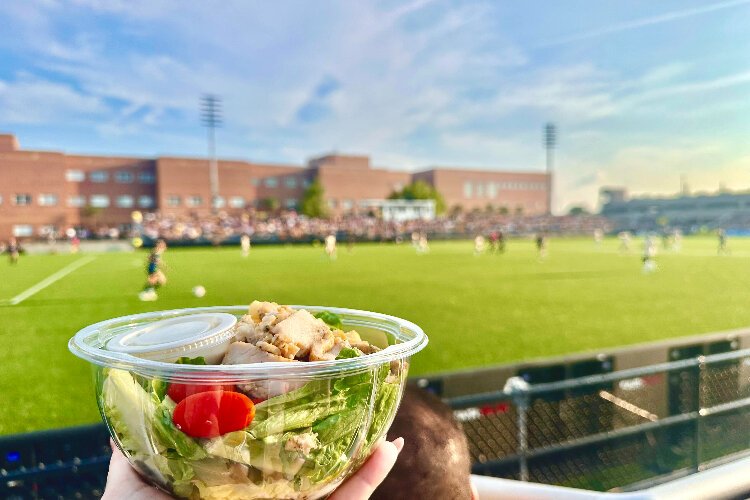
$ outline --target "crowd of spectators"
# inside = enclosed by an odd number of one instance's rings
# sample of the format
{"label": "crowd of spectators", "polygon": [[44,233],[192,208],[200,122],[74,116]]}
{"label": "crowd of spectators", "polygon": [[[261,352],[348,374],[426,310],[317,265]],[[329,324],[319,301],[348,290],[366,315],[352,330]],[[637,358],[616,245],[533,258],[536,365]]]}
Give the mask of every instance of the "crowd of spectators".
{"label": "crowd of spectators", "polygon": [[212,216],[174,216],[151,213],[144,214],[142,222],[131,229],[132,235],[152,239],[163,238],[169,241],[205,241],[218,242],[237,239],[245,233],[257,241],[301,241],[313,239],[321,239],[330,234],[335,234],[342,238],[353,238],[359,240],[392,241],[406,237],[416,232],[436,238],[451,238],[468,237],[500,231],[508,235],[517,235],[543,233],[556,234],[592,234],[596,229],[606,232],[610,229],[608,221],[600,216],[585,215],[573,216],[525,216],[482,212],[458,213],[429,220],[387,221],[372,215],[349,215],[326,218],[308,218],[291,210],[273,215],[257,212],[247,212],[237,215],[222,213]]}

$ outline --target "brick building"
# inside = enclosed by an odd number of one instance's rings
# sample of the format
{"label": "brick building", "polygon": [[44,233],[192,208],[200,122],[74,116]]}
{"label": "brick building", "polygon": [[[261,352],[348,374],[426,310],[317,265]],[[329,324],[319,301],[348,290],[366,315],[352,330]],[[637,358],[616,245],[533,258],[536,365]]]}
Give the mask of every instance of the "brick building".
{"label": "brick building", "polygon": [[[208,161],[204,159],[167,157],[141,158],[74,155],[57,152],[27,151],[20,148],[14,135],[0,133],[0,240],[16,235],[23,238],[42,236],[50,231],[63,231],[70,227],[124,226],[130,224],[132,210],[155,211],[177,215],[190,213],[209,214],[211,198]],[[218,162],[221,209],[231,213],[254,207],[276,205],[282,208],[293,208],[298,205],[307,186],[315,179],[321,181],[329,207],[334,214],[358,211],[365,200],[382,199],[416,179],[431,183],[442,194],[448,207],[459,206],[466,210],[494,206],[530,214],[547,213],[547,174],[436,168],[415,173],[372,167],[368,156],[331,154],[310,160],[307,165],[283,165],[224,160]]]}

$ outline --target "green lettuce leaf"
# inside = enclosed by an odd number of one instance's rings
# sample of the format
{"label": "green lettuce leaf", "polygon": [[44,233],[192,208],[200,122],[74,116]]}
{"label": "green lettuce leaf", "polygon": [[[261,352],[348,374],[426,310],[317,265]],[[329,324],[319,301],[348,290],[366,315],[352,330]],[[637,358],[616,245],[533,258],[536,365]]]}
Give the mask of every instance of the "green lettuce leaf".
{"label": "green lettuce leaf", "polygon": [[327,311],[321,311],[313,316],[322,320],[334,329],[343,330],[343,326],[341,318],[338,314]]}

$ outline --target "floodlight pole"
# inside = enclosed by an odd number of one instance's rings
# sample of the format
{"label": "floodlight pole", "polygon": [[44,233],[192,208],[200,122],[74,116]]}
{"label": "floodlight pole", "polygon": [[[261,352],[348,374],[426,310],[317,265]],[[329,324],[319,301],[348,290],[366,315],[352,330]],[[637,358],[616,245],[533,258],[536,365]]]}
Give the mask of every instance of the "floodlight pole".
{"label": "floodlight pole", "polygon": [[544,144],[546,151],[546,162],[547,184],[547,214],[552,215],[553,187],[554,148],[556,147],[556,126],[552,123],[547,123],[544,128]]}
{"label": "floodlight pole", "polygon": [[218,96],[208,94],[201,96],[201,118],[203,125],[207,128],[207,132],[209,163],[209,175],[211,194],[211,209],[214,214],[218,211],[219,189],[219,185],[218,164],[216,156],[215,135],[215,128],[221,125],[221,100]]}

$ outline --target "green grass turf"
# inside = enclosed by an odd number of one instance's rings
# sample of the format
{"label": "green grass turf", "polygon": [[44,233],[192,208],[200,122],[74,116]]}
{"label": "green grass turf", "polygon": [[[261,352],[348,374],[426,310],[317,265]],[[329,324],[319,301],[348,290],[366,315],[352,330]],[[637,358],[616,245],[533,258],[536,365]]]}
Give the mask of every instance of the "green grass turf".
{"label": "green grass turf", "polygon": [[[334,305],[378,311],[410,319],[423,327],[430,337],[430,345],[413,359],[411,374],[424,374],[614,346],[750,325],[747,286],[750,281],[750,240],[731,239],[732,256],[717,256],[715,239],[686,239],[681,254],[660,253],[658,271],[650,276],[641,274],[638,241],[630,255],[618,255],[616,240],[607,240],[598,250],[590,240],[551,240],[549,258],[540,263],[531,240],[511,241],[506,255],[473,256],[471,242],[432,243],[429,255],[417,255],[409,245],[357,245],[351,254],[341,247],[338,260],[330,263],[320,247],[255,247],[250,257],[243,260],[237,248],[169,250],[164,257],[169,282],[157,302],[143,303],[136,298],[144,280],[145,252],[98,255],[95,260],[16,306],[0,306],[0,435],[97,421],[88,365],[69,354],[66,341],[80,328],[97,321],[135,312],[206,305],[246,304],[254,298],[287,303]],[[81,256],[24,256],[16,268],[0,260],[0,299],[9,299]],[[207,296],[200,300],[191,295],[193,285],[205,285]]]}

